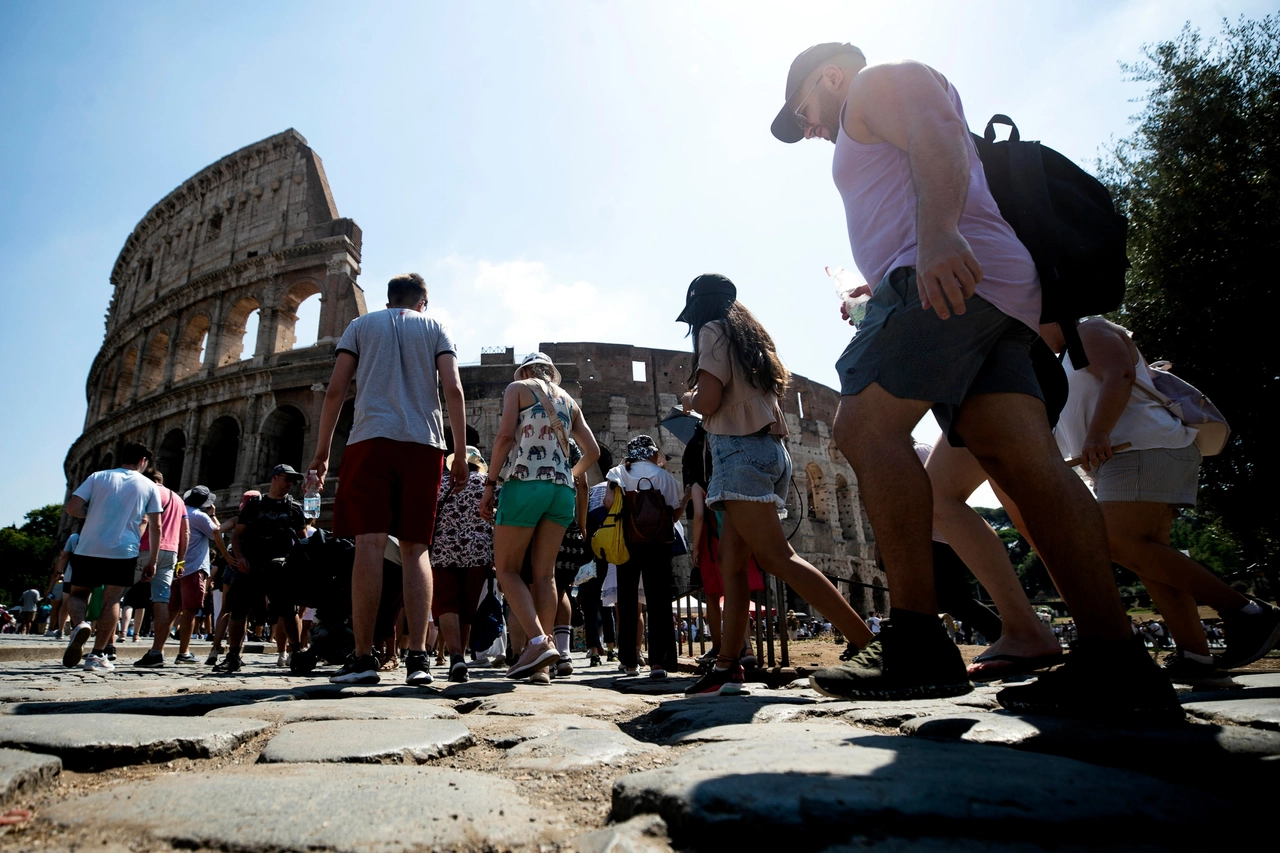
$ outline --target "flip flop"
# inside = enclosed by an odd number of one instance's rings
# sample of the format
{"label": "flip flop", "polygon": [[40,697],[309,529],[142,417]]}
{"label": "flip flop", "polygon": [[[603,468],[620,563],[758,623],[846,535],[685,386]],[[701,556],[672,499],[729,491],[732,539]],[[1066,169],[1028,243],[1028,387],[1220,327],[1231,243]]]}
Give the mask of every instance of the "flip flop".
{"label": "flip flop", "polygon": [[[980,656],[973,661],[968,670],[968,676],[973,681],[993,681],[1046,669],[1064,662],[1065,655],[1060,652],[1030,657],[1003,654]],[[981,666],[985,664],[998,664],[995,666]],[[975,671],[974,666],[980,667]]]}

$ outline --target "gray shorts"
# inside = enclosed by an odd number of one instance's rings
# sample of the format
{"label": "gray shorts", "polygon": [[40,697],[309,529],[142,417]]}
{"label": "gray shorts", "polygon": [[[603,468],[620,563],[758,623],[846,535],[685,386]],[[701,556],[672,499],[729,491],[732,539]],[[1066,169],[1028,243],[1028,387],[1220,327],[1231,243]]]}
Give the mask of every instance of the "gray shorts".
{"label": "gray shorts", "polygon": [[[151,602],[156,603],[165,603],[169,601],[177,560],[176,552],[162,549],[159,553],[156,570],[150,581],[151,593]],[[135,584],[141,580],[141,574],[146,565],[149,558],[149,551],[142,551],[139,555],[135,572]]]}
{"label": "gray shorts", "polygon": [[1116,454],[1100,466],[1090,478],[1099,502],[1150,502],[1185,508],[1195,507],[1196,503],[1201,454],[1193,442],[1188,447],[1171,449],[1162,448],[1124,451]]}
{"label": "gray shorts", "polygon": [[855,395],[875,381],[895,398],[927,401],[952,447],[964,444],[951,427],[962,402],[970,396],[988,393],[1021,393],[1044,400],[1029,352],[1039,335],[1022,322],[1003,313],[982,297],[975,296],[965,301],[966,313],[941,320],[933,309],[921,308],[914,267],[899,267],[887,274],[869,301],[865,318],[836,364],[843,396]]}

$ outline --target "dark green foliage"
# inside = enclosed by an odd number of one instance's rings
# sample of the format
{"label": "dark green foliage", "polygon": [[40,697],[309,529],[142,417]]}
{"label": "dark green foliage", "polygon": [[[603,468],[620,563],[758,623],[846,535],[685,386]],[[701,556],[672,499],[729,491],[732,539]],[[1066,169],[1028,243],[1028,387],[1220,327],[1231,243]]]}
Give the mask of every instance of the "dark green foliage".
{"label": "dark green foliage", "polygon": [[0,529],[0,596],[5,604],[12,604],[26,589],[35,588],[45,592],[53,561],[60,549],[56,536],[57,523],[61,516],[62,507],[56,503],[27,512],[23,527],[12,526]]}
{"label": "dark green foliage", "polygon": [[[1175,372],[1207,393],[1230,421],[1235,435],[1223,454],[1206,460],[1202,470],[1200,523],[1215,530],[1212,547],[1198,537],[1191,550],[1220,573],[1275,560],[1280,549],[1280,518],[1270,500],[1280,473],[1273,406],[1280,386],[1280,366],[1269,345],[1276,335],[1270,316],[1279,290],[1273,264],[1280,251],[1280,17],[1274,15],[1255,21],[1224,22],[1221,37],[1206,42],[1188,25],[1175,40],[1146,47],[1146,61],[1124,68],[1133,79],[1151,84],[1133,135],[1117,144],[1102,165],[1120,209],[1130,219],[1129,254],[1132,262],[1125,305],[1113,318],[1129,329],[1148,360],[1169,359]],[[1228,552],[1238,544],[1238,557]]]}

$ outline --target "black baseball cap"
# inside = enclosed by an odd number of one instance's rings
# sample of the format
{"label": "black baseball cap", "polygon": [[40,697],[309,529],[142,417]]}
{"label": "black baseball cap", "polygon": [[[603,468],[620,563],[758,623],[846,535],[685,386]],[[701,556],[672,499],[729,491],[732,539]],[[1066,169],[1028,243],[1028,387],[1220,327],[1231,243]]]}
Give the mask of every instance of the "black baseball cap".
{"label": "black baseball cap", "polygon": [[270,477],[273,478],[279,475],[286,475],[292,481],[300,481],[304,479],[303,475],[287,464],[278,464],[271,470]]}
{"label": "black baseball cap", "polygon": [[688,288],[685,307],[677,318],[675,322],[692,322],[688,317],[692,301],[697,297],[715,294],[727,296],[731,300],[736,299],[736,286],[726,277],[720,274],[708,273],[696,277],[690,284]]}
{"label": "black baseball cap", "polygon": [[797,56],[791,65],[787,78],[784,103],[771,127],[773,135],[783,143],[795,143],[804,138],[804,131],[797,122],[794,112],[795,108],[790,102],[810,73],[834,56],[851,51],[862,55],[862,51],[854,45],[847,43],[822,43],[808,48]]}

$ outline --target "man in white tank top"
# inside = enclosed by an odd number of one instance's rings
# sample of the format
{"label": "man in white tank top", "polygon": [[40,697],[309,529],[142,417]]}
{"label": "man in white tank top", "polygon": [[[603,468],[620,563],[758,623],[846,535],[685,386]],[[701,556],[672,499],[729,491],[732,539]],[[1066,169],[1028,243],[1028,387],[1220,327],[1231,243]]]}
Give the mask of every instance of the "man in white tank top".
{"label": "man in white tank top", "polygon": [[1171,687],[1134,639],[1113,579],[1103,519],[1088,491],[1059,457],[1029,356],[1040,312],[1038,279],[1029,254],[998,213],[967,127],[958,93],[947,79],[930,67],[911,61],[868,66],[861,49],[832,42],[807,49],[791,64],[783,105],[771,129],[783,143],[819,137],[836,144],[832,175],[844,201],[852,253],[873,294],[857,333],[837,363],[843,395],[832,433],[855,470],[886,568],[894,606],[876,644],[846,666],[821,670],[811,679],[818,690],[851,699],[951,696],[969,689],[964,664],[937,618],[931,551],[932,500],[928,476],[912,448],[911,430],[931,407],[953,446],[967,446],[989,474],[1017,503],[1080,629],[1081,644],[1065,667],[1027,687],[1006,689],[998,698],[1007,709],[1043,712],[1182,714]]}

